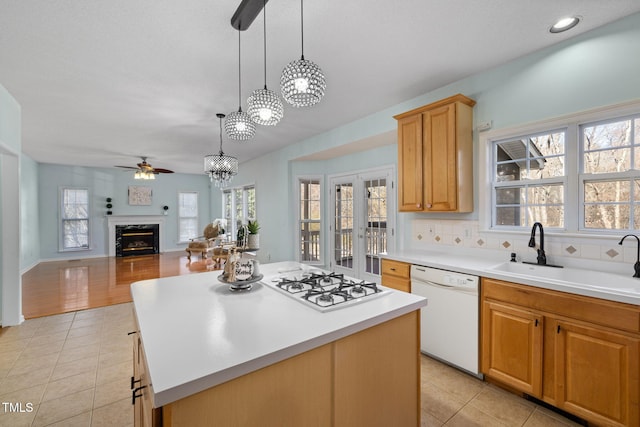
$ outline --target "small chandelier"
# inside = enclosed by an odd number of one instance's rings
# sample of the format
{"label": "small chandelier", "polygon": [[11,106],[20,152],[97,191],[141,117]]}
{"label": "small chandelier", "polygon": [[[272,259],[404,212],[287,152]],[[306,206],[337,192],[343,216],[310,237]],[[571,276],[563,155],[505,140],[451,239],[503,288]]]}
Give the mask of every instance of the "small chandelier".
{"label": "small chandelier", "polygon": [[147,171],[140,169],[138,169],[134,174],[134,179],[153,180],[155,179],[155,175],[153,172]]}
{"label": "small chandelier", "polygon": [[225,155],[222,150],[222,118],[226,117],[222,113],[218,113],[217,116],[220,122],[220,149],[218,155],[208,155],[204,157],[204,172],[209,175],[211,182],[215,182],[216,187],[221,188],[226,187],[227,185],[238,172],[238,160],[234,157]]}
{"label": "small chandelier", "polygon": [[225,130],[229,139],[244,141],[253,138],[256,129],[255,124],[247,113],[243,112],[241,106],[241,67],[240,32],[238,29],[239,51],[239,60],[238,65],[239,73],[239,106],[238,111],[230,113],[226,118],[225,123]]}
{"label": "small chandelier", "polygon": [[295,107],[311,106],[319,102],[324,97],[326,86],[326,79],[320,67],[314,63],[304,58],[304,42],[303,19],[303,0],[301,0],[301,26],[302,54],[300,60],[296,60],[288,64],[284,69],[282,73],[280,82],[282,97],[290,104]]}
{"label": "small chandelier", "polygon": [[271,126],[275,125],[282,119],[284,111],[282,102],[277,94],[267,88],[267,77],[266,73],[267,67],[266,50],[266,0],[263,0],[263,15],[264,23],[263,30],[264,34],[263,38],[264,44],[264,89],[255,90],[248,99],[248,113],[251,119],[256,123],[262,125]]}

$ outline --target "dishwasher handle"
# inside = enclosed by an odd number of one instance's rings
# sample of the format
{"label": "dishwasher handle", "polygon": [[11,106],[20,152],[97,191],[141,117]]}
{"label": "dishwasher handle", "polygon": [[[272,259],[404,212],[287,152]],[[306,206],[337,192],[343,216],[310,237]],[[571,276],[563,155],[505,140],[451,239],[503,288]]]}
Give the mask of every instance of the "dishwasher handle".
{"label": "dishwasher handle", "polygon": [[459,291],[473,294],[477,294],[477,287],[470,287],[458,286],[448,285],[427,280],[419,279],[421,280],[412,279],[412,289],[414,284],[423,284],[429,286],[433,286],[453,291]]}

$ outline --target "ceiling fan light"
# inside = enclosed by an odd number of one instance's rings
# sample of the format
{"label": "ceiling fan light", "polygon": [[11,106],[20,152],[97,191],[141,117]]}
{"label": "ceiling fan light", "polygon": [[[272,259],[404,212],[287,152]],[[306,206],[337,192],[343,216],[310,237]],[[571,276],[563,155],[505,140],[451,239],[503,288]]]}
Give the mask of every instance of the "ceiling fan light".
{"label": "ceiling fan light", "polygon": [[249,115],[241,110],[230,113],[225,120],[225,132],[230,139],[243,141],[251,139],[255,134],[256,129],[255,124],[251,119]]}
{"label": "ceiling fan light", "polygon": [[324,74],[318,65],[311,61],[305,60],[303,56],[300,60],[296,60],[288,64],[284,69],[281,76],[280,84],[283,99],[291,105],[295,107],[300,107],[311,106],[319,102],[323,98],[326,88],[326,80]]}
{"label": "ceiling fan light", "polygon": [[247,113],[250,117],[252,121],[258,124],[268,126],[274,126],[283,118],[284,110],[282,102],[276,93],[268,89],[264,88],[264,89],[255,90],[248,99],[248,106]]}

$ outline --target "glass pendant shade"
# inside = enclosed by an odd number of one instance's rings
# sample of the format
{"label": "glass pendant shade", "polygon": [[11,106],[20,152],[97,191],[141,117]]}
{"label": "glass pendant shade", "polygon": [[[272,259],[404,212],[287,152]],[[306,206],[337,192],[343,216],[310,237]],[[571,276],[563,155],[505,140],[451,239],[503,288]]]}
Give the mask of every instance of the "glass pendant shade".
{"label": "glass pendant shade", "polygon": [[296,60],[288,64],[283,70],[280,81],[282,96],[288,103],[295,107],[302,107],[314,105],[322,99],[325,93],[326,85],[326,80],[324,74],[318,65],[311,61],[305,60],[303,56],[300,60]]}
{"label": "glass pendant shade", "polygon": [[219,154],[215,155],[211,154],[204,157],[204,171],[210,178],[212,182],[215,182],[216,187],[223,188],[229,183],[238,172],[238,160],[234,157],[225,155],[222,150],[222,118],[226,117],[222,113],[218,113],[217,116],[220,122],[220,147]]}
{"label": "glass pendant shade", "polygon": [[274,126],[282,119],[284,112],[282,101],[280,99],[277,94],[266,88],[255,90],[248,99],[248,109],[247,113],[250,117],[252,121],[258,124],[268,126]]}
{"label": "glass pendant shade", "polygon": [[251,139],[255,135],[256,127],[250,116],[240,109],[239,110],[228,114],[225,120],[225,132],[230,139],[242,141]]}
{"label": "glass pendant shade", "polygon": [[155,174],[152,172],[150,172],[142,170],[137,170],[134,175],[134,179],[153,180],[155,179]]}
{"label": "glass pendant shade", "polygon": [[234,157],[225,155],[222,151],[217,155],[208,155],[204,157],[204,169],[216,186],[220,188],[227,186],[228,184],[238,172],[238,160]]}
{"label": "glass pendant shade", "polygon": [[286,102],[295,107],[302,107],[311,106],[318,103],[324,97],[326,86],[326,80],[324,74],[319,66],[313,62],[305,59],[304,54],[304,5],[303,0],[301,0],[301,26],[302,54],[300,59],[290,62],[284,69],[281,75],[280,84],[282,96]]}

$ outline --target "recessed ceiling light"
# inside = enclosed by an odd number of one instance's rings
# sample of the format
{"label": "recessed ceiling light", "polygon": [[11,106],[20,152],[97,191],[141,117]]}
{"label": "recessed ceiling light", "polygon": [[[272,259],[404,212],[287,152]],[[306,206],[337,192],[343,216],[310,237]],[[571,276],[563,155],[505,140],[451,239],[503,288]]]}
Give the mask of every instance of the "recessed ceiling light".
{"label": "recessed ceiling light", "polygon": [[566,31],[576,26],[580,21],[580,17],[576,16],[571,17],[563,18],[557,21],[549,30],[552,33],[558,33]]}

